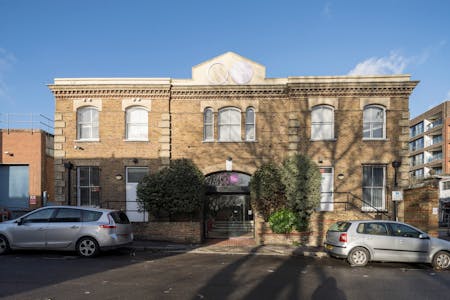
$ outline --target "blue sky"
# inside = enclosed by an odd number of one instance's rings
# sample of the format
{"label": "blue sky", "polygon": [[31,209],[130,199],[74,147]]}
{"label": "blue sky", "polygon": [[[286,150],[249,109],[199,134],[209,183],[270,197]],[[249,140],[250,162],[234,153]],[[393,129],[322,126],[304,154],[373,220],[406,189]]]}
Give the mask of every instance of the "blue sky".
{"label": "blue sky", "polygon": [[267,77],[308,76],[360,74],[408,74],[420,82],[410,99],[411,118],[450,98],[450,0],[354,1],[246,0],[209,1],[197,0],[184,1],[46,0],[33,1],[17,0],[0,0],[0,113],[42,113],[53,118],[54,98],[46,85],[61,77],[157,77],[190,78],[192,66],[228,51],[232,51],[266,66]]}

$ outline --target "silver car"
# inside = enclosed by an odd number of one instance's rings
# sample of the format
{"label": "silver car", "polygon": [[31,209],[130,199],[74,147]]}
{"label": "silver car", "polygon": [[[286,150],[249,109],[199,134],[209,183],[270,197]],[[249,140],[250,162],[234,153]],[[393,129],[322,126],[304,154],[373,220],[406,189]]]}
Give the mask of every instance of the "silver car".
{"label": "silver car", "polygon": [[70,206],[54,206],[37,209],[17,219],[0,223],[0,255],[6,253],[12,249],[32,249],[65,250],[75,251],[80,255],[84,257],[91,257],[95,256],[102,250],[120,247],[129,244],[133,241],[133,235],[131,225],[129,220],[124,212],[113,210],[91,208]]}
{"label": "silver car", "polygon": [[332,225],[327,232],[325,246],[326,251],[332,256],[346,258],[351,266],[364,266],[370,261],[385,261],[402,262],[431,263],[435,269],[447,270],[450,266],[450,242],[440,239],[430,237],[422,231],[414,227],[404,223],[391,221],[372,220],[345,221],[339,222]]}

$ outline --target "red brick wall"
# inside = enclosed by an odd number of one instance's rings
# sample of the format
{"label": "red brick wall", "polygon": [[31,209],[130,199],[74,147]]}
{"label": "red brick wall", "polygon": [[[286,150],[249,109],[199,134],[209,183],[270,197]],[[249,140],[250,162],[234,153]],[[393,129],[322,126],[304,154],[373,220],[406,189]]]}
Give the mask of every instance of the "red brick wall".
{"label": "red brick wall", "polygon": [[[53,158],[45,154],[45,150],[46,136],[49,134],[42,131],[22,130],[0,130],[1,137],[0,150],[0,164],[11,165],[16,164],[29,165],[29,195],[37,195],[37,205],[31,205],[30,208],[36,208],[41,206],[41,196],[43,191],[46,190],[50,192],[50,197],[54,197],[53,188],[54,184],[53,177],[47,177],[48,173],[53,174]],[[13,153],[13,155],[5,154],[5,152]]]}
{"label": "red brick wall", "polygon": [[133,228],[134,234],[136,239],[155,240],[176,242],[183,243],[198,243],[202,242],[203,235],[201,222],[149,222],[145,223],[133,223]]}
{"label": "red brick wall", "polygon": [[289,234],[274,234],[271,230],[269,224],[264,222],[261,218],[256,217],[255,228],[255,238],[258,244],[297,244],[312,246],[322,246],[326,236],[326,232],[331,225],[337,221],[350,220],[356,220],[373,219],[376,217],[371,214],[359,212],[358,210],[341,210],[343,211],[323,212],[316,212],[312,214],[309,227],[306,232],[297,232],[295,231]]}
{"label": "red brick wall", "polygon": [[439,192],[438,187],[431,185],[419,187],[404,190],[404,221],[426,232],[432,236],[438,236],[438,229],[439,225],[438,218],[438,214],[433,214],[433,208],[439,208]]}

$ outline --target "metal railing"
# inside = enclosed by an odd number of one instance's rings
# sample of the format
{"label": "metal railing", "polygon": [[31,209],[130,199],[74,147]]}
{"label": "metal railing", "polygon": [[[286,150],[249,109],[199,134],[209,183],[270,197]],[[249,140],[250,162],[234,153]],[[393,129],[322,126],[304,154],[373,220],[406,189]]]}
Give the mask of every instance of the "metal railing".
{"label": "metal railing", "polygon": [[9,131],[15,129],[22,129],[41,130],[48,132],[53,134],[54,130],[54,121],[48,117],[42,114],[24,113],[20,114],[12,113],[0,113],[0,128],[6,129]]}
{"label": "metal railing", "polygon": [[388,205],[388,201],[386,201],[386,206],[382,209],[373,205],[356,195],[350,192],[334,192],[332,193],[338,197],[332,201],[327,202],[325,201],[320,204],[333,204],[333,206],[338,206],[333,210],[342,210],[346,211],[356,209],[363,213],[371,214],[375,214],[379,216],[383,216],[387,219],[392,219],[392,216],[388,214],[389,209]]}

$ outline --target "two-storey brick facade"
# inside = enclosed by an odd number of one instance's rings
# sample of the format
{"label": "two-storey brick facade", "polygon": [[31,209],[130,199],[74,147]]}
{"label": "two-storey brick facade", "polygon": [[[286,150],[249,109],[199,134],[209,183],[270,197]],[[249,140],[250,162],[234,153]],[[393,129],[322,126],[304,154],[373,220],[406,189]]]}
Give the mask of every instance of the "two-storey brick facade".
{"label": "two-storey brick facade", "polygon": [[228,210],[215,211],[214,216],[206,216],[198,234],[208,235],[211,223],[207,219],[253,221],[254,215],[248,202],[248,179],[263,162],[281,163],[284,158],[295,153],[306,153],[317,163],[323,175],[323,202],[320,207],[321,223],[350,214],[349,204],[357,210],[369,211],[375,208],[392,213],[391,194],[394,182],[393,160],[402,162],[397,174],[399,186],[408,186],[408,174],[409,96],[418,82],[410,80],[409,75],[379,76],[341,76],[266,78],[266,67],[230,52],[193,67],[191,79],[156,78],[96,79],[83,78],[57,79],[50,86],[56,100],[55,123],[55,178],[56,200],[62,203],[115,207],[127,210],[133,220],[147,222],[148,215],[136,211],[135,198],[136,181],[147,172],[154,172],[167,165],[171,159],[186,158],[193,160],[207,177],[209,183],[217,187],[207,196],[213,203],[229,203]]}

